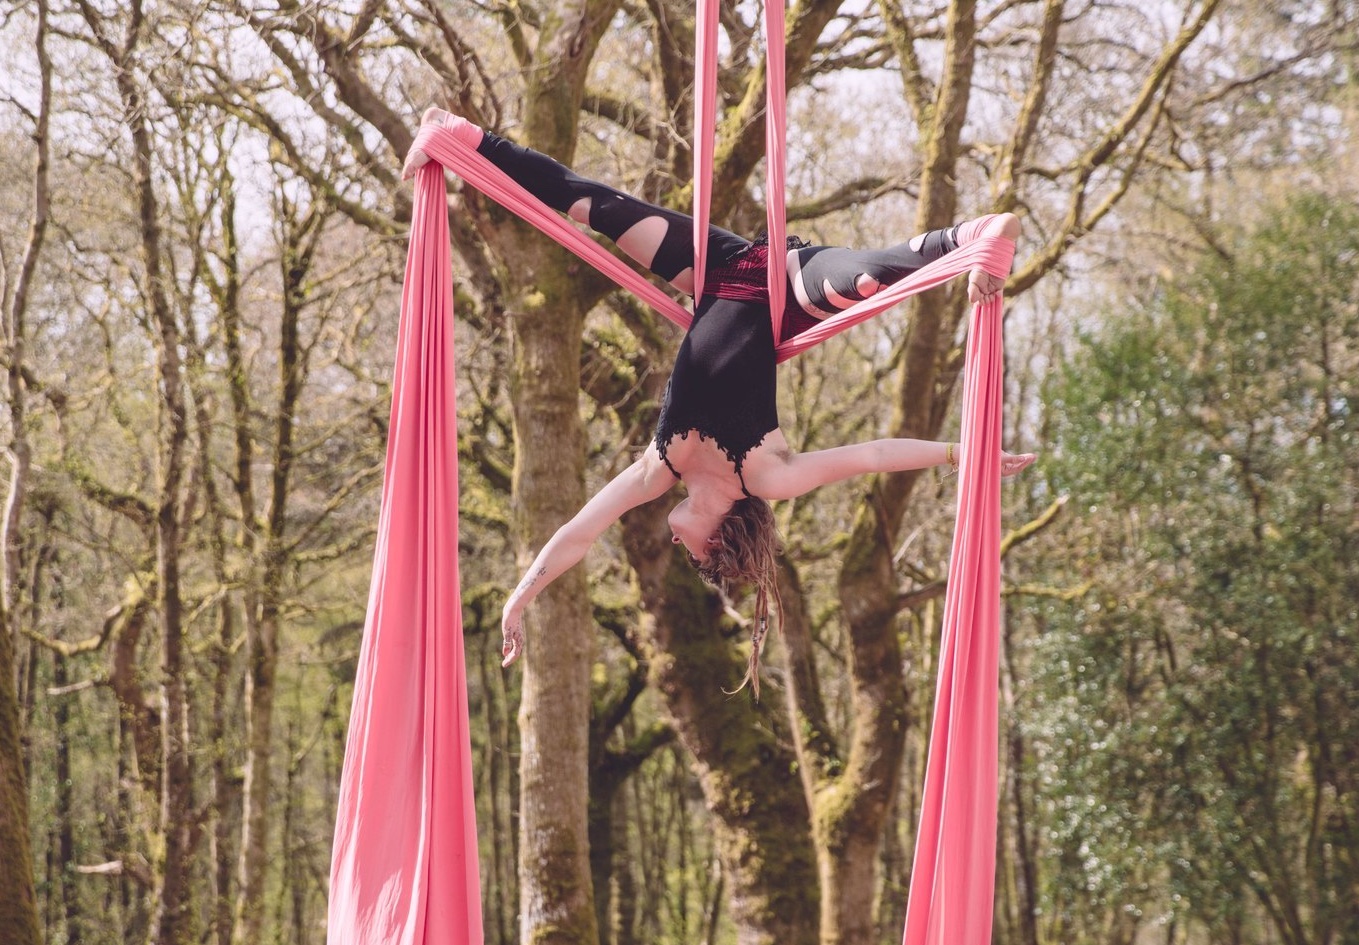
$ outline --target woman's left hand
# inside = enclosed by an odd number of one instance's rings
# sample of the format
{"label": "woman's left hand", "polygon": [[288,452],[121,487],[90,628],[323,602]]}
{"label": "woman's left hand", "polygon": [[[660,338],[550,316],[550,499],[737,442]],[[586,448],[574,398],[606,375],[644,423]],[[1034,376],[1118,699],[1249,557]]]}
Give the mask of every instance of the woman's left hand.
{"label": "woman's left hand", "polygon": [[1006,478],[1016,475],[1036,461],[1036,454],[1032,453],[1018,454],[1011,454],[1007,452],[1002,452],[1001,464],[1002,476]]}

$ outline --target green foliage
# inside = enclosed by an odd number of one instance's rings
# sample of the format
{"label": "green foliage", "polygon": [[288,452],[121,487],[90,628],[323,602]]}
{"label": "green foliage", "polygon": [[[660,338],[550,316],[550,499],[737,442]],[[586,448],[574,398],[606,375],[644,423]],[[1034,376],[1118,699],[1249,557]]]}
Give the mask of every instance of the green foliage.
{"label": "green foliage", "polygon": [[1023,655],[1033,667],[1027,725],[1053,863],[1047,888],[1052,932],[1083,939],[1112,914],[1193,923],[1215,940],[1304,942],[1353,939],[1359,882],[1359,698],[1359,661],[1352,656],[1359,627],[1359,389],[1359,212],[1313,195],[1288,203],[1260,230],[1241,236],[1229,259],[1215,258],[1090,337],[1049,387],[1054,423],[1050,485],[1072,496],[1081,520],[1053,579],[1074,584],[1093,577],[1097,589],[1076,605],[1030,605],[1025,612],[1036,632]]}

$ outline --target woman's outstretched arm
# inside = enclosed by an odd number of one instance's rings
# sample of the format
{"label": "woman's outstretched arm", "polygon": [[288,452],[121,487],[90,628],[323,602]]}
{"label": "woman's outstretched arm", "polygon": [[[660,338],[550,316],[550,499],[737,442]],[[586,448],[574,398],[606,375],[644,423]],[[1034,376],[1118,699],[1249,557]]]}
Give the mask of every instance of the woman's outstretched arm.
{"label": "woman's outstretched arm", "polygon": [[[864,474],[922,469],[943,464],[956,465],[958,445],[950,443],[898,438],[876,440],[818,451],[790,454],[782,465],[776,465],[761,474],[755,487],[758,494],[767,499],[785,499],[794,498],[823,485]],[[1014,475],[1034,462],[1036,455],[1001,453],[1001,471],[1004,476]]]}
{"label": "woman's outstretched arm", "polygon": [[659,497],[671,488],[677,480],[661,461],[653,444],[643,456],[614,478],[589,500],[572,519],[560,527],[543,547],[505,604],[502,617],[503,645],[503,666],[510,666],[523,651],[523,612],[530,602],[552,581],[581,561],[594,541],[626,511]]}

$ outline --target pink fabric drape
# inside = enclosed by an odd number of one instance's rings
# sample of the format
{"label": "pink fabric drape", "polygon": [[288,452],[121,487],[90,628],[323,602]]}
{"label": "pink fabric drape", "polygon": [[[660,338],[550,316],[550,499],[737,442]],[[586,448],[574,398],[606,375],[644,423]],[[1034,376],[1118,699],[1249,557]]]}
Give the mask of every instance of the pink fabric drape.
{"label": "pink fabric drape", "polygon": [[1003,383],[1002,306],[1000,299],[973,309],[966,351],[962,435],[955,535],[951,552],[935,704],[903,940],[904,945],[989,945],[991,940],[996,848],[998,671],[1000,583],[1000,470]]}
{"label": "pink fabric drape", "polygon": [[[457,174],[469,184],[574,253],[682,328],[687,328],[693,319],[689,312],[647,280],[509,178],[505,173],[457,138],[451,130],[438,126],[426,126],[418,134],[414,143],[434,161]],[[1015,248],[1011,241],[991,236],[982,236],[924,267],[903,280],[777,346],[775,355],[780,363],[889,308],[918,293],[943,284],[979,266],[996,275],[1007,276]]]}
{"label": "pink fabric drape", "polygon": [[[1003,393],[1002,306],[1000,299],[974,307],[967,344],[959,490],[931,737],[903,939],[904,945],[988,945],[992,937],[998,761],[997,757],[1001,410]],[[785,177],[786,113],[783,0],[768,0],[766,7],[766,200],[770,250],[768,275],[774,338],[780,338],[785,287]],[[1009,272],[1015,246],[1005,239],[985,238],[960,249],[902,282],[779,346],[778,360],[784,360],[918,292],[978,266],[1003,277]]]}
{"label": "pink fabric drape", "polygon": [[787,281],[786,272],[786,156],[785,17],[784,0],[766,0],[765,11],[766,68],[766,208],[769,245],[767,280],[774,339],[781,339]]}
{"label": "pink fabric drape", "polygon": [[335,827],[327,932],[329,945],[479,945],[483,941],[468,711],[458,581],[458,507],[453,312],[445,182],[442,167],[430,163],[416,176],[414,213],[402,300],[381,508],[368,610],[358,668]]}
{"label": "pink fabric drape", "polygon": [[706,274],[706,252],[715,151],[717,40],[720,0],[697,0],[695,31],[695,61],[693,169],[693,200],[692,205],[694,252],[694,298],[702,298]]}

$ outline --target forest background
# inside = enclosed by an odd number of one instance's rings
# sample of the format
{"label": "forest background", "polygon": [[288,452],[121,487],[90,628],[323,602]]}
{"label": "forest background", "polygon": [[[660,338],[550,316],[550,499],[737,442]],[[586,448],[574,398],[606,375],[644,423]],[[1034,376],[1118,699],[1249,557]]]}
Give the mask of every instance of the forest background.
{"label": "forest background", "polygon": [[[692,8],[671,0],[276,0],[5,0],[0,28],[0,266],[7,473],[0,628],[0,943],[321,943],[333,814],[372,557],[410,191],[397,174],[423,108],[436,103],[647,198],[684,209],[689,198]],[[1040,451],[1040,464],[1006,487],[996,943],[1322,945],[1359,942],[1359,390],[1359,242],[1356,54],[1359,8],[1349,0],[960,0],[950,3],[801,0],[788,13],[790,229],[817,242],[873,246],[986,211],[1017,211],[1026,224],[1009,289],[1007,447]],[[728,696],[744,666],[743,601],[720,601],[669,544],[665,500],[634,511],[533,607],[523,671],[498,669],[500,604],[534,549],[649,438],[677,331],[456,182],[450,202],[457,310],[463,597],[488,943],[889,943],[899,939],[928,728],[954,484],[935,472],[875,477],[781,504],[783,620],[760,701]],[[797,449],[880,436],[954,437],[965,299],[957,286],[887,314],[783,367],[781,416]],[[755,2],[724,4],[715,221],[751,235],[761,226],[762,58]]]}

